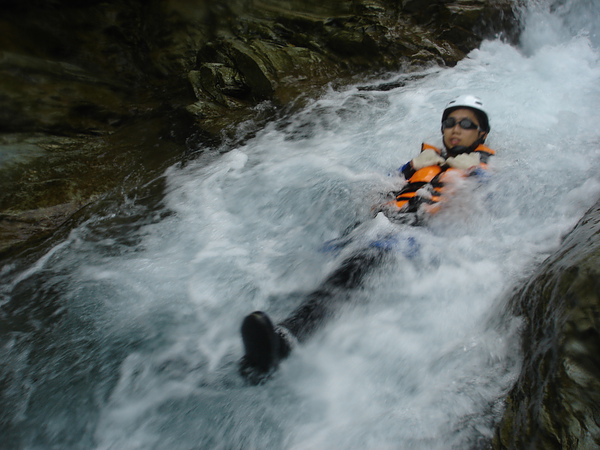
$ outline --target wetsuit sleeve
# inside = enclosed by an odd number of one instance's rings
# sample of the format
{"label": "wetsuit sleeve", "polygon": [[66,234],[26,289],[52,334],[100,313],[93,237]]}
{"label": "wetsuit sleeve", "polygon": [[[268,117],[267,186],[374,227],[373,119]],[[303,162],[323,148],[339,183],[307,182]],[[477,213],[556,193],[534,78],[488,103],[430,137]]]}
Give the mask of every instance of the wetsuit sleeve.
{"label": "wetsuit sleeve", "polygon": [[412,160],[405,164],[400,168],[398,170],[405,178],[407,181],[416,172],[413,168],[411,162]]}
{"label": "wetsuit sleeve", "polygon": [[490,174],[487,169],[487,165],[489,161],[492,154],[482,151],[477,152],[480,156],[480,165],[476,168],[470,171],[468,175],[470,177],[476,177],[479,182],[485,182],[489,181]]}
{"label": "wetsuit sleeve", "polygon": [[477,152],[480,156],[480,159],[481,163],[487,164],[489,160],[492,155],[489,153],[482,151],[477,151],[476,154]]}

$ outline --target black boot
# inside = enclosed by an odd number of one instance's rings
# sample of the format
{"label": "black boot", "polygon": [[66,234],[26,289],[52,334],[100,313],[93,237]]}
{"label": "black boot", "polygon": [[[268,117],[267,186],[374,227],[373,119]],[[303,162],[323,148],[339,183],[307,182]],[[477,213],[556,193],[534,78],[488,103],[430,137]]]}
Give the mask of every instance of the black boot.
{"label": "black boot", "polygon": [[260,311],[255,311],[244,318],[242,324],[241,331],[245,352],[245,354],[240,363],[240,373],[247,379],[254,384],[258,384],[265,379],[278,367],[280,360],[286,357],[290,352],[291,346],[282,330],[277,330],[274,326],[268,315]]}

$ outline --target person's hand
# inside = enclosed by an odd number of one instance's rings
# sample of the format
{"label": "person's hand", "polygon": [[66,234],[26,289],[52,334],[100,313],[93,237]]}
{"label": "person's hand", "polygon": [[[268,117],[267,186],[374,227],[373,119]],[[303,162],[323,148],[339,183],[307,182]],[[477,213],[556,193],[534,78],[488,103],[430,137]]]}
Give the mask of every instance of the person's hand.
{"label": "person's hand", "polygon": [[412,160],[412,166],[414,170],[419,170],[423,168],[428,166],[439,165],[443,165],[445,162],[444,158],[443,158],[432,149],[427,149],[422,151],[419,155]]}
{"label": "person's hand", "polygon": [[470,168],[479,166],[480,162],[480,157],[479,153],[474,152],[472,153],[467,153],[461,154],[455,157],[450,157],[445,161],[450,167],[458,169],[466,170]]}

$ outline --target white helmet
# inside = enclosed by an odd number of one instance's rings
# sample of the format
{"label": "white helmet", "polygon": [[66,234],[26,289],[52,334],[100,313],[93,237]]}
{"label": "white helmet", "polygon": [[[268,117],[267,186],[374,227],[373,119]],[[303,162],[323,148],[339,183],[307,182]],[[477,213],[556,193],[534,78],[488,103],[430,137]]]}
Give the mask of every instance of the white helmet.
{"label": "white helmet", "polygon": [[452,111],[464,107],[474,110],[480,122],[480,128],[488,133],[490,130],[489,118],[487,112],[485,111],[483,103],[481,99],[472,95],[462,95],[449,102],[443,112],[442,123]]}

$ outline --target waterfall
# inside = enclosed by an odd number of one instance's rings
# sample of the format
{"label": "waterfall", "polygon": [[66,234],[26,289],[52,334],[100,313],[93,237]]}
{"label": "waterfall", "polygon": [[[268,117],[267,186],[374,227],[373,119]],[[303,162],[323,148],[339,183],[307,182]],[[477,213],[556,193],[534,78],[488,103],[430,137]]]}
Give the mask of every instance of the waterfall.
{"label": "waterfall", "polygon": [[[256,136],[233,148],[207,150],[198,159],[170,167],[155,184],[165,186],[159,198],[130,198],[97,214],[74,229],[36,262],[1,266],[2,410],[0,417],[6,448],[333,448],[405,448],[424,449],[477,448],[489,441],[503,408],[502,400],[520,372],[519,321],[504,310],[510,293],[559,245],[561,238],[599,197],[600,122],[600,6],[596,0],[564,0],[551,4],[532,0],[523,11],[523,35],[516,48],[500,39],[487,40],[454,68],[434,68],[411,74],[397,74],[324,93],[301,110],[266,125]],[[318,283],[339,264],[344,255],[321,250],[324,242],[341,236],[356,225],[354,247],[359,247],[384,234],[413,239],[420,245],[416,256],[397,251],[386,266],[372,273],[342,311],[307,342],[299,346],[267,383],[250,387],[239,377],[236,364],[243,351],[239,331],[242,318],[255,309],[265,310],[278,320],[287,316]],[[491,132],[486,144],[498,152],[490,163],[490,177],[484,184],[462,183],[457,197],[424,228],[399,225],[371,215],[371,206],[401,182],[395,170],[419,152],[422,141],[440,145],[440,114],[448,100],[467,92],[482,97],[491,116]],[[397,81],[397,88],[379,89]]]}

